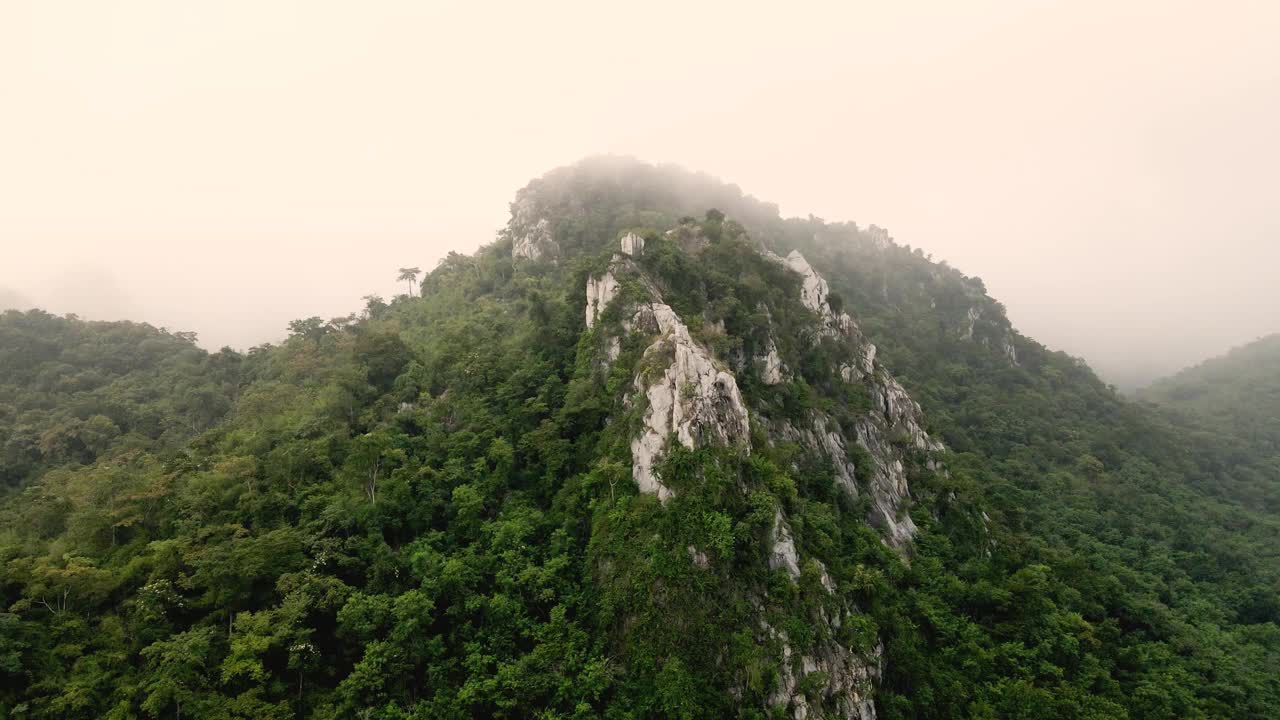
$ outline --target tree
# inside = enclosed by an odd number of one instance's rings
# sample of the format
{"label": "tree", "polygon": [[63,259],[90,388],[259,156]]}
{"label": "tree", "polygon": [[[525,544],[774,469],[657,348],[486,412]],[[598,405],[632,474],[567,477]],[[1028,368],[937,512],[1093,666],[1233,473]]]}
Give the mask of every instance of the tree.
{"label": "tree", "polygon": [[416,278],[421,272],[420,268],[416,267],[409,268],[399,268],[399,273],[398,280],[409,282],[409,296],[413,298],[413,288],[416,283]]}
{"label": "tree", "polygon": [[291,321],[288,326],[289,331],[291,336],[300,337],[318,344],[323,336],[328,332],[328,328],[323,320],[320,317],[314,316],[313,317]]}

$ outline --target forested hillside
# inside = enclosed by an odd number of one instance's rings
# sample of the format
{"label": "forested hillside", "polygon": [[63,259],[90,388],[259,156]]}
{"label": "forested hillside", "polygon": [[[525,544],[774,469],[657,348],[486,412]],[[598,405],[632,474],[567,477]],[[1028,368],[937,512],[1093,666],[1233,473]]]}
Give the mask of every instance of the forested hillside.
{"label": "forested hillside", "polygon": [[229,351],[210,355],[196,347],[194,335],[159,331],[149,326],[126,322],[90,323],[40,312],[9,311],[0,314],[0,493],[50,468],[69,463],[88,464],[108,449],[174,449],[217,422],[234,401],[241,357]]}
{"label": "forested hillside", "polygon": [[518,193],[507,229],[474,256],[451,255],[421,282],[419,297],[372,300],[358,317],[296,321],[287,340],[246,353],[203,353],[186,337],[127,323],[92,323],[35,312],[0,315],[0,478],[0,718],[712,718],[1267,718],[1280,716],[1280,474],[1273,459],[1115,395],[1085,364],[1018,334],[980,283],[875,229],[793,218],[705,176],[606,157],[550,172]]}
{"label": "forested hillside", "polygon": [[1137,394],[1139,398],[1165,408],[1177,422],[1215,434],[1221,439],[1244,445],[1252,450],[1280,458],[1280,335],[1271,335],[1154,383]]}

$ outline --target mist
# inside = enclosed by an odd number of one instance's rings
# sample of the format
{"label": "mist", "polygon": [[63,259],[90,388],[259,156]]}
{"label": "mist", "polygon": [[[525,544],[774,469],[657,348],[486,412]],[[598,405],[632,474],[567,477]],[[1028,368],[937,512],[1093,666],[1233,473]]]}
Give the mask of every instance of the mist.
{"label": "mist", "polygon": [[1133,387],[1280,328],[1280,218],[1275,209],[1280,180],[1280,11],[1274,3],[856,3],[779,11],[736,3],[649,3],[641,12],[588,2],[430,7],[423,3],[77,1],[15,0],[0,5],[0,305],[34,306],[95,319],[127,318],[198,333],[204,346],[244,348],[281,339],[291,318],[353,313],[367,294],[396,295],[398,266],[431,267],[449,251],[469,252],[493,239],[515,190],[547,170],[591,154],[618,153],[710,172],[793,214],[881,225],[896,238],[983,279],[1022,333],[1084,358],[1112,383]]}

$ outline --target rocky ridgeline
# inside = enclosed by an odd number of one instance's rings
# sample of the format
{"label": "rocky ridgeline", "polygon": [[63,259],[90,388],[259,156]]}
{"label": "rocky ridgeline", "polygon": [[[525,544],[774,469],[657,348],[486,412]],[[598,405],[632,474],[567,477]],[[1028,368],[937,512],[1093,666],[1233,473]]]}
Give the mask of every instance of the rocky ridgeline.
{"label": "rocky ridgeline", "polygon": [[[799,274],[801,278],[801,302],[818,317],[817,335],[847,344],[853,359],[838,368],[843,381],[864,383],[872,399],[872,412],[857,420],[852,440],[869,453],[874,462],[868,485],[872,507],[869,521],[883,532],[886,543],[900,551],[905,551],[915,533],[915,526],[907,511],[910,499],[906,475],[905,451],[889,441],[894,437],[907,437],[910,448],[932,455],[943,452],[945,448],[923,430],[923,412],[891,374],[876,363],[876,346],[863,336],[855,321],[847,313],[831,308],[829,286],[798,251],[793,251],[784,259],[764,249],[765,256]],[[839,423],[824,413],[813,410],[806,423],[798,426],[790,421],[776,423],[775,436],[824,453],[832,463],[837,481],[852,495],[858,495],[857,472],[849,458],[849,440],[841,431]],[[930,467],[939,467],[937,459],[930,456]]]}
{"label": "rocky ridgeline", "polygon": [[522,192],[511,206],[512,217],[506,230],[512,241],[512,258],[526,260],[555,259],[559,252],[559,246],[553,238],[549,220],[539,215],[537,203],[533,199]]}
{"label": "rocky ridgeline", "polygon": [[[673,496],[656,469],[674,441],[687,447],[730,446],[749,454],[752,418],[733,372],[696,338],[636,261],[644,251],[644,239],[627,232],[606,271],[587,278],[585,324],[599,333],[604,363],[617,360],[622,337],[634,333],[651,339],[642,356],[626,401],[629,406],[644,405],[641,427],[631,441],[632,475],[641,492],[654,494],[664,502]],[[850,459],[850,442],[859,445],[873,460],[863,484],[870,496],[870,522],[882,531],[885,543],[906,555],[916,528],[908,515],[910,495],[906,474],[907,452],[922,451],[934,468],[943,447],[924,431],[921,408],[876,360],[876,347],[863,337],[855,321],[846,313],[831,309],[829,286],[798,251],[783,258],[763,249],[762,254],[800,275],[800,301],[816,318],[809,342],[842,342],[852,359],[837,370],[844,382],[864,384],[874,405],[848,432],[834,418],[814,409],[802,424],[760,416],[771,442],[792,442],[829,459],[839,486],[853,497],[859,496],[859,472]],[[761,642],[777,642],[782,649],[782,670],[769,704],[786,706],[795,719],[834,711],[835,716],[868,720],[875,715],[870,693],[880,674],[880,647],[860,654],[829,638],[804,653],[795,652],[785,633],[760,619]],[[776,510],[767,557],[768,566],[799,581],[803,564],[784,510]],[[842,601],[822,562],[812,558],[832,599],[831,610],[814,619],[835,638],[844,618],[858,610]],[[647,296],[618,309],[621,320],[615,327],[599,327],[601,314],[620,297],[622,276],[637,277]],[[765,384],[782,383],[790,374],[771,335],[763,356],[754,359]],[[812,707],[799,685],[809,673],[823,673],[822,710]],[[684,227],[668,235],[689,252],[697,253],[705,242]],[[709,567],[709,560],[694,547],[689,550],[698,567]],[[549,248],[548,242],[539,239],[531,244]],[[905,438],[907,447],[889,438]]]}

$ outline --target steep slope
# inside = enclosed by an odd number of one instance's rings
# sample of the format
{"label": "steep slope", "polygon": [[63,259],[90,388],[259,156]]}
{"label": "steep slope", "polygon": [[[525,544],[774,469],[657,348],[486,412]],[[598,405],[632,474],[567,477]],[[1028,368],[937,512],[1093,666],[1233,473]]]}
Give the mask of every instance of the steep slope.
{"label": "steep slope", "polygon": [[556,170],[519,191],[500,239],[473,256],[451,255],[422,282],[421,297],[370,302],[361,318],[297,321],[287,342],[236,358],[238,383],[222,392],[230,411],[189,441],[128,447],[112,441],[96,456],[33,471],[24,491],[0,508],[0,717],[419,718],[454,717],[1229,718],[1274,716],[1280,705],[1280,594],[1277,521],[1246,497],[1275,478],[1251,459],[1223,467],[1188,445],[1182,429],[1116,396],[1083,365],[1018,335],[979,282],[894,243],[883,230],[779,218],[776,209],[704,176],[607,157]]}

